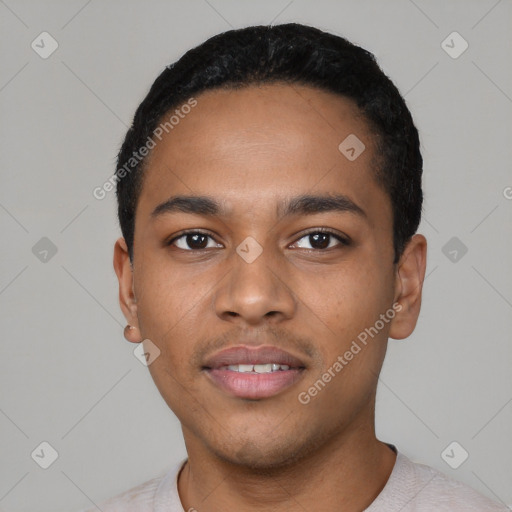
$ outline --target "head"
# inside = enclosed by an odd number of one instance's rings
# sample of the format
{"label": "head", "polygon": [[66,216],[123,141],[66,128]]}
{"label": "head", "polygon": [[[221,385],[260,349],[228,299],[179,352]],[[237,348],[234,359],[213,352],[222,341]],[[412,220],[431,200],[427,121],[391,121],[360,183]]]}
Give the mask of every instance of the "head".
{"label": "head", "polygon": [[[419,313],[426,255],[426,240],[416,233],[421,217],[422,197],[421,183],[422,163],[417,130],[402,97],[370,53],[340,37],[307,26],[288,24],[234,30],[216,36],[190,51],[162,72],[137,110],[118,157],[117,208],[123,236],[115,245],[114,266],[120,283],[120,303],[127,322],[135,328],[126,335],[130,341],[150,340],[160,355],[148,366],[160,393],[181,421],[189,449],[200,445],[224,460],[253,467],[277,467],[313,452],[343,434],[357,436],[372,429],[375,392],[389,337],[403,339],[413,331]],[[205,363],[221,350],[239,345],[280,347],[302,362],[296,379],[282,391],[263,399],[232,396],[212,381]]]}

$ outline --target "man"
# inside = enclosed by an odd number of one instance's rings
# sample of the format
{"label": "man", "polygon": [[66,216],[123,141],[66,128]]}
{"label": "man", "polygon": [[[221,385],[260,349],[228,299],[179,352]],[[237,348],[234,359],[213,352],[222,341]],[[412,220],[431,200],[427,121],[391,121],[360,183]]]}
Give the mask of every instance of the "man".
{"label": "man", "polygon": [[99,506],[104,511],[373,511],[508,510],[431,468],[411,462],[393,446],[376,439],[374,423],[375,394],[388,338],[403,339],[413,333],[419,313],[426,262],[426,239],[417,232],[422,210],[422,161],[417,130],[399,91],[379,68],[371,54],[344,39],[305,25],[289,24],[229,31],[211,38],[162,72],[138,109],[119,154],[115,176],[122,236],[115,244],[114,265],[119,281],[119,302],[127,320],[126,339],[142,344],[150,372],[160,393],[181,422],[188,458],[166,473]]}

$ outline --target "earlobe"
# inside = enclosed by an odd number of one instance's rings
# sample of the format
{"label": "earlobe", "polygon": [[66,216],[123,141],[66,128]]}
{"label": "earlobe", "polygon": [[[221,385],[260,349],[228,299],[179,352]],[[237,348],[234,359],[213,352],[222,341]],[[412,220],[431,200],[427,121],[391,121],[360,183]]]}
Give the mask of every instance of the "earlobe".
{"label": "earlobe", "polygon": [[128,325],[127,325],[124,330],[124,336],[127,341],[134,343],[139,343],[142,341],[142,337],[139,330],[136,326]]}
{"label": "earlobe", "polygon": [[130,333],[130,341],[132,341],[134,328],[138,331],[137,305],[133,285],[133,271],[126,243],[123,236],[116,241],[114,248],[113,264],[119,283],[119,301],[121,309],[128,323],[133,329],[129,329],[129,333],[125,328],[125,336]]}
{"label": "earlobe", "polygon": [[426,267],[426,259],[427,241],[423,235],[415,234],[411,239],[407,245],[397,266],[395,288],[395,303],[401,304],[401,309],[397,313],[391,324],[389,336],[395,339],[402,339],[406,338],[413,332],[417,322],[421,306],[422,290]]}

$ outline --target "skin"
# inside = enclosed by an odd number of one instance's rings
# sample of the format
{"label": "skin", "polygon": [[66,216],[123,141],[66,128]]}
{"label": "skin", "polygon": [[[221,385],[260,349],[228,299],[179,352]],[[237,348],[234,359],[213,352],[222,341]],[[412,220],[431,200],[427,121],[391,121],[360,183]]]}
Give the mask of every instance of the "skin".
{"label": "skin", "polygon": [[[230,510],[252,511],[333,510],[359,511],[369,506],[385,485],[397,456],[375,436],[374,424],[375,392],[389,337],[402,340],[413,332],[419,314],[426,261],[426,239],[418,234],[412,237],[398,263],[394,264],[391,202],[373,178],[374,136],[350,100],[309,87],[276,84],[231,91],[209,91],[197,96],[198,105],[151,151],[136,214],[133,267],[123,237],[115,242],[114,266],[119,282],[119,303],[131,329],[124,334],[133,343],[149,338],[162,352],[148,368],[163,398],[180,420],[189,458],[179,477],[178,487],[184,510],[194,507],[199,512]],[[285,349],[307,363],[300,381],[269,399],[245,400],[229,396],[211,383],[201,368],[201,357],[244,342],[249,345],[269,344]],[[308,390],[366,328],[374,324],[396,302],[402,309],[306,406],[298,402],[298,393]],[[300,194],[345,194],[367,214],[333,211],[279,218],[276,211],[278,202]],[[153,209],[174,194],[211,196],[227,209],[220,217],[173,211],[152,219]],[[355,134],[367,147],[355,161],[348,161],[337,146],[350,134]],[[264,250],[251,264],[242,259],[235,249],[250,235]],[[347,247],[331,236],[324,239],[326,248],[303,232],[312,228],[326,228],[352,240]],[[185,237],[167,246],[163,243],[187,229],[198,229],[211,235],[190,248]]]}

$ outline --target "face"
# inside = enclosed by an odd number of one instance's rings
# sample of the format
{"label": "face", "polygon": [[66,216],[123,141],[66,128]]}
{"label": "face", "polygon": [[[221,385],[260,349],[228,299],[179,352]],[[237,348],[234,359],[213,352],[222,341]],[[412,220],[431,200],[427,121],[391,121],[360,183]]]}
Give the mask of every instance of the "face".
{"label": "face", "polygon": [[[228,91],[210,91],[197,96],[197,104],[151,151],[136,214],[133,270],[122,238],[116,243],[114,263],[119,280],[121,308],[142,339],[149,339],[161,352],[148,368],[162,396],[181,422],[188,450],[205,450],[224,460],[257,468],[276,467],[300,458],[333,440],[362,435],[373,430],[373,407],[378,374],[384,358],[388,336],[400,338],[412,333],[418,313],[424,269],[425,239],[416,234],[397,267],[393,263],[392,207],[387,195],[374,180],[374,137],[351,101],[329,93],[297,85],[272,85]],[[340,151],[339,144],[353,133],[364,145],[363,153]]]}

